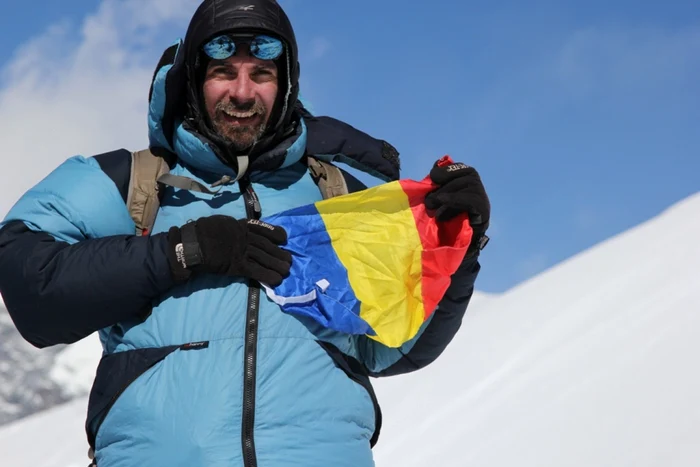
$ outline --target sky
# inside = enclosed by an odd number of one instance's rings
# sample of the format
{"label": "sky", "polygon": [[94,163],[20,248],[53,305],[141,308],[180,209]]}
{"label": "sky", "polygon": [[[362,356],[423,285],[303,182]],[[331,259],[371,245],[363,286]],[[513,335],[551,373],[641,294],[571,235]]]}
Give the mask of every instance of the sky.
{"label": "sky", "polygon": [[[483,292],[500,293],[585,249],[651,218],[672,204],[700,190],[700,6],[697,2],[567,1],[475,1],[434,0],[428,3],[396,0],[343,2],[314,0],[281,0],[295,27],[300,50],[302,94],[318,115],[330,115],[391,143],[401,152],[403,178],[423,178],[435,160],[445,154],[478,168],[492,202],[491,242],[482,254],[482,271],[476,287]],[[161,51],[182,35],[198,0],[36,1],[29,3],[17,2],[0,19],[0,130],[5,165],[0,173],[0,217],[4,215],[18,197],[63,160],[75,154],[90,155],[118,148],[140,149],[147,144],[146,100],[152,73]],[[663,242],[646,248],[664,250]]]}

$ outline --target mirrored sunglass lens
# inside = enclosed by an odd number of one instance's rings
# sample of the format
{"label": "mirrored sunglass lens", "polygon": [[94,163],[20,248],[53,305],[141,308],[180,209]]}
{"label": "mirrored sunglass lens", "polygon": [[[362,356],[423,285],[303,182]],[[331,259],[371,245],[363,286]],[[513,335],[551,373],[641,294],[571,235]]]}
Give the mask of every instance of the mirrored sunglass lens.
{"label": "mirrored sunglass lens", "polygon": [[273,60],[280,57],[284,49],[283,44],[280,40],[272,37],[260,35],[262,36],[256,36],[251,43],[251,54],[262,60]]}
{"label": "mirrored sunglass lens", "polygon": [[204,52],[212,59],[223,60],[228,58],[234,55],[236,50],[235,44],[231,38],[227,36],[218,36],[207,43],[203,48]]}

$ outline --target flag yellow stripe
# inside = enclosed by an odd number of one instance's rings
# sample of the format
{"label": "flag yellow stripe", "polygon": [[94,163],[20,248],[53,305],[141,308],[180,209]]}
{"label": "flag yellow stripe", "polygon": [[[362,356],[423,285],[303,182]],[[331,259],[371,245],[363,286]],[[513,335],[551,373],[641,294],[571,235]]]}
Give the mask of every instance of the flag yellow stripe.
{"label": "flag yellow stripe", "polygon": [[408,199],[399,182],[393,182],[368,190],[315,203],[323,220],[337,256],[348,272],[349,281],[355,295],[361,303],[360,316],[378,333],[373,338],[390,347],[397,347],[414,336],[425,320],[422,290],[422,257],[423,249]]}

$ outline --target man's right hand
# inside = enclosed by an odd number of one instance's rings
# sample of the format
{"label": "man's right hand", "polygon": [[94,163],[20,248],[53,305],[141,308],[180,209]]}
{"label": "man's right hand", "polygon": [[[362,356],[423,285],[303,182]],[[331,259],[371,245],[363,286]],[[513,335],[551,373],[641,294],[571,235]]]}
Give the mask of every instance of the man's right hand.
{"label": "man's right hand", "polygon": [[287,242],[287,235],[285,229],[258,220],[246,219],[238,220],[232,217],[220,215],[207,216],[179,227],[172,227],[168,233],[168,257],[173,277],[179,282],[186,281],[192,273],[208,273],[229,276],[247,277],[273,287],[279,285],[288,274],[291,266],[292,254],[279,247]]}

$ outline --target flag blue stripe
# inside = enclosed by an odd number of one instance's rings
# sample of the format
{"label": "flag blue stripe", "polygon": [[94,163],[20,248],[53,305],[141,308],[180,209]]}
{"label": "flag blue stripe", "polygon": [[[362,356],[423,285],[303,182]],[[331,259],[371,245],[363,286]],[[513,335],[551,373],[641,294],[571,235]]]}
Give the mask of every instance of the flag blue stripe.
{"label": "flag blue stripe", "polygon": [[[281,306],[285,312],[313,318],[323,326],[350,334],[375,334],[371,327],[360,317],[360,304],[350,284],[347,271],[336,255],[324,222],[315,205],[307,205],[264,218],[266,222],[283,227],[288,233],[288,243],[283,247],[292,253],[293,259],[290,274],[274,291],[280,297],[300,297],[316,290],[316,299],[302,303],[288,303]],[[324,290],[317,284],[325,279],[330,285]]]}

